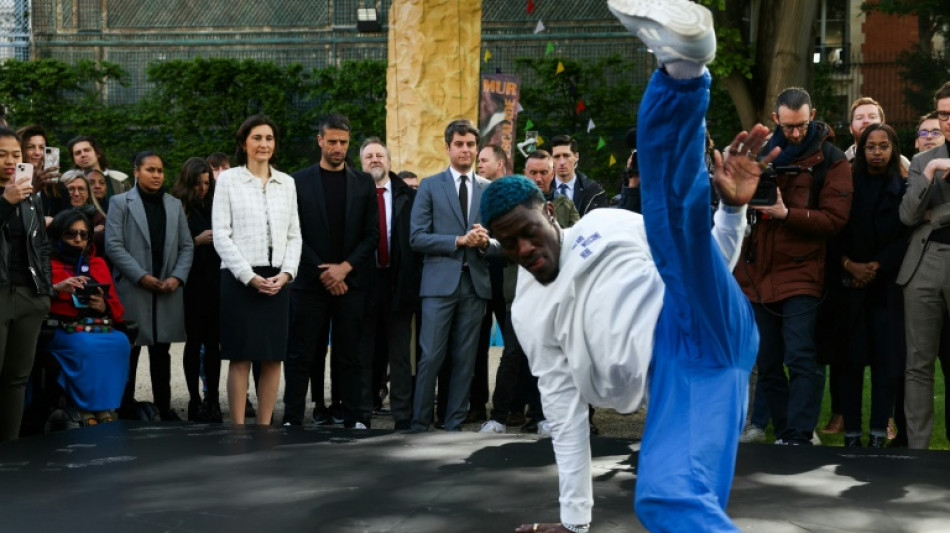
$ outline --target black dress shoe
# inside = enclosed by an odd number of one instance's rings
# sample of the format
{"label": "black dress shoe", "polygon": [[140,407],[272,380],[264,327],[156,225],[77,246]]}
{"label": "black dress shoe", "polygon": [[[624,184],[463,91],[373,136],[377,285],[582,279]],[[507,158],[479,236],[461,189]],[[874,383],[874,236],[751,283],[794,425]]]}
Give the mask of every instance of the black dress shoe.
{"label": "black dress shoe", "polygon": [[172,408],[167,410],[161,411],[159,416],[162,421],[170,421],[174,422],[181,421],[180,417]]}
{"label": "black dress shoe", "polygon": [[484,407],[476,407],[470,409],[467,414],[465,420],[464,418],[463,424],[468,424],[479,423],[487,421],[487,413]]}
{"label": "black dress shoe", "polygon": [[870,435],[868,443],[868,447],[874,449],[881,449],[885,448],[886,442],[886,436]]}
{"label": "black dress shoe", "polygon": [[201,404],[200,400],[190,400],[188,405],[187,412],[187,417],[188,421],[203,421],[201,415]]}
{"label": "black dress shoe", "polygon": [[533,418],[527,420],[525,424],[521,426],[521,431],[525,433],[533,433],[537,432],[538,426],[538,421]]}
{"label": "black dress shoe", "polygon": [[222,423],[223,417],[219,401],[206,398],[204,399],[202,412],[206,422],[218,423]]}
{"label": "black dress shoe", "polygon": [[859,436],[850,437],[845,435],[844,442],[844,447],[849,448],[857,448],[862,447],[861,437]]}
{"label": "black dress shoe", "polygon": [[908,448],[908,441],[905,435],[898,434],[898,437],[892,440],[888,443],[886,447],[890,449],[895,449]]}
{"label": "black dress shoe", "polygon": [[506,426],[520,426],[526,423],[527,420],[523,412],[513,412],[508,415]]}

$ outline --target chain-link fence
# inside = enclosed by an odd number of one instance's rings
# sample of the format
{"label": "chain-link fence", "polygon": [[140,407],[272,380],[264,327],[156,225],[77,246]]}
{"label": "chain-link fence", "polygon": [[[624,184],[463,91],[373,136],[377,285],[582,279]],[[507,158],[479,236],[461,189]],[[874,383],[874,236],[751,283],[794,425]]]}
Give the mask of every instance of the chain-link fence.
{"label": "chain-link fence", "polygon": [[[191,58],[195,56],[267,60],[282,65],[298,63],[311,70],[351,59],[386,59],[388,17],[392,0],[274,0],[267,2],[212,0],[32,0],[33,57],[59,59],[69,62],[86,59],[116,62],[130,75],[127,87],[111,81],[104,89],[105,103],[127,103],[139,99],[149,88],[145,72],[149,62]],[[483,5],[483,45],[496,59],[482,67],[492,71],[515,72],[514,58],[545,55],[549,42],[560,56],[590,61],[611,54],[645,54],[641,46],[615,21],[602,0],[571,2],[541,1],[530,15],[525,3],[508,0],[484,0]],[[358,9],[374,8],[382,31],[369,33],[358,31]],[[533,33],[540,19],[547,29],[542,33]]]}

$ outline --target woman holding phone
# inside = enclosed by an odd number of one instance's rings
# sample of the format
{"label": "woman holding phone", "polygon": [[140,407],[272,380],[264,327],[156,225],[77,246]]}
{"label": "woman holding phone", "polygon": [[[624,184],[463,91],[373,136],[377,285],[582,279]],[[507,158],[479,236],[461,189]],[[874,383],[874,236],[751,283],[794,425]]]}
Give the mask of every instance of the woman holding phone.
{"label": "woman holding phone", "polygon": [[231,419],[234,424],[244,424],[248,377],[252,361],[261,361],[261,375],[258,384],[258,424],[270,425],[281,374],[281,364],[286,356],[289,326],[290,296],[285,285],[295,278],[301,254],[302,239],[298,216],[296,186],[290,176],[273,168],[271,163],[278,147],[278,132],[276,124],[264,115],[254,115],[245,120],[237,132],[236,162],[241,165],[222,172],[217,180],[212,211],[213,242],[222,262],[221,281],[221,329],[229,332],[221,338],[222,358],[230,360],[227,385]]}
{"label": "woman holding phone", "polygon": [[23,412],[25,388],[32,367],[39,331],[50,305],[49,297],[52,293],[51,270],[43,207],[34,191],[32,175],[28,174],[16,179],[17,166],[22,163],[22,147],[15,131],[0,126],[0,185],[2,192],[0,199],[0,432],[0,442],[14,440],[18,437]]}
{"label": "woman holding phone", "polygon": [[58,158],[58,150],[55,150],[56,160],[50,160],[51,164],[47,164],[48,139],[45,130],[39,125],[34,124],[18,129],[17,134],[22,142],[23,158],[24,162],[32,164],[34,173],[33,186],[43,204],[47,225],[58,212],[69,207],[69,198],[58,183],[60,176]]}
{"label": "woman holding phone", "polygon": [[79,409],[87,424],[109,422],[116,418],[115,410],[120,406],[129,371],[130,343],[125,334],[115,329],[116,324],[123,322],[124,309],[117,295],[109,269],[104,260],[96,255],[96,247],[92,242],[92,222],[81,212],[74,209],[60,212],[49,225],[48,232],[51,245],[52,278],[57,295],[52,298],[50,316],[59,319],[63,325],[56,330],[47,348],[60,364],[59,383]]}

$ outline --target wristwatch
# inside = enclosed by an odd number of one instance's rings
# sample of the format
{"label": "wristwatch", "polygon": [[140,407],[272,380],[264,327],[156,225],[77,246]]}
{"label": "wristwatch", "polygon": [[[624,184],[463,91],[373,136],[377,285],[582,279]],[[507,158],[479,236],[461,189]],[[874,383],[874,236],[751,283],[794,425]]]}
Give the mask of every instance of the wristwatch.
{"label": "wristwatch", "polygon": [[563,527],[574,533],[588,533],[590,529],[590,523],[584,524],[572,524],[562,523]]}

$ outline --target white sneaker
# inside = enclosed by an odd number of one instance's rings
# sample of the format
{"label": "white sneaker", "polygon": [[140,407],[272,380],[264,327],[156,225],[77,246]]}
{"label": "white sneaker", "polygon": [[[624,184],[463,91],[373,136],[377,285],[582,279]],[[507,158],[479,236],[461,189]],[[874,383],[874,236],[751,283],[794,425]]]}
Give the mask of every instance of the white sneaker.
{"label": "white sneaker", "polygon": [[815,431],[814,433],[813,431],[811,441],[812,445],[816,446],[820,446],[823,444],[820,438]]}
{"label": "white sneaker", "polygon": [[353,429],[358,430],[365,430],[368,428],[367,427],[364,423],[360,422],[356,422],[353,428]]}
{"label": "white sneaker", "polygon": [[506,433],[506,425],[500,423],[494,420],[489,420],[482,424],[478,432],[481,433],[492,433],[501,434]]}
{"label": "white sneaker", "polygon": [[757,426],[751,424],[741,433],[739,440],[740,443],[747,443],[764,442],[766,437],[765,431]]}
{"label": "white sneaker", "polygon": [[687,0],[608,0],[608,7],[626,28],[633,33],[654,53],[661,65],[677,61],[688,61],[705,65],[713,61],[716,51],[716,40],[711,12],[705,7]]}
{"label": "white sneaker", "polygon": [[538,428],[537,433],[540,438],[550,438],[552,435],[550,424],[547,420],[543,420],[538,423]]}

